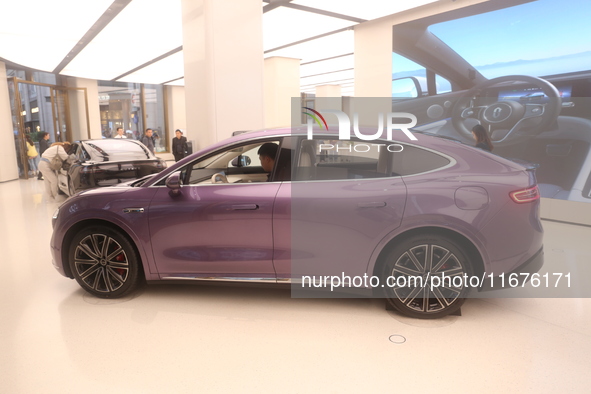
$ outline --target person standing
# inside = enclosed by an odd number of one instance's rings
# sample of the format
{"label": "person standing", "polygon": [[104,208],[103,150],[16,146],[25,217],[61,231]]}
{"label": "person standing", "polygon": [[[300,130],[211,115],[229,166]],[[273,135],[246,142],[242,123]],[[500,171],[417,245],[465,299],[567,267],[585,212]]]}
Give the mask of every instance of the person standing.
{"label": "person standing", "polygon": [[27,154],[29,167],[29,176],[36,176],[38,171],[37,163],[39,154],[38,153],[34,143],[29,135],[25,135],[25,141],[27,150]]}
{"label": "person standing", "polygon": [[175,163],[185,157],[186,153],[188,150],[187,139],[183,135],[181,130],[177,129],[175,132],[176,137],[172,139],[172,152],[175,158]]}
{"label": "person standing", "polygon": [[153,131],[151,128],[147,128],[144,134],[140,140],[140,142],[144,144],[153,155],[154,153],[154,141],[152,137]]}
{"label": "person standing", "polygon": [[[49,138],[50,136],[48,132],[45,132],[41,133],[41,138],[39,142],[39,155],[42,156],[49,146]],[[38,174],[38,180],[44,180],[43,175],[41,171],[39,169]]]}
{"label": "person standing", "polygon": [[154,145],[155,152],[156,151],[161,151],[160,148],[160,144],[161,142],[158,130],[153,130],[152,138]]}
{"label": "person standing", "polygon": [[489,136],[485,128],[482,125],[478,124],[472,128],[472,132],[474,139],[476,142],[476,147],[487,151],[492,152],[493,148],[493,145]]}
{"label": "person standing", "polygon": [[116,136],[115,134],[114,138],[119,138],[119,139],[123,138],[123,139],[127,138],[122,127],[118,127],[116,130]]}
{"label": "person standing", "polygon": [[53,159],[57,157],[63,162],[67,160],[72,147],[71,143],[66,141],[67,142],[57,142],[51,145],[43,154],[39,166],[44,178],[44,184],[47,197],[50,202],[56,202],[58,194],[58,178],[56,172],[52,169],[50,165]]}

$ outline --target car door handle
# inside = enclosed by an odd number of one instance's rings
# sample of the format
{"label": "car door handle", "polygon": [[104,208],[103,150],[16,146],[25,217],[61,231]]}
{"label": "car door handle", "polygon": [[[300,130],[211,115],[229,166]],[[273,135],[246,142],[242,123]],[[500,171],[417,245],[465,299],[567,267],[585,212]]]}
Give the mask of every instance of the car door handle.
{"label": "car door handle", "polygon": [[232,205],[231,208],[233,210],[257,210],[259,207],[259,205],[255,204],[240,204],[236,205]]}
{"label": "car door handle", "polygon": [[386,206],[386,202],[365,202],[363,203],[358,203],[358,207],[363,208],[377,208]]}
{"label": "car door handle", "polygon": [[142,213],[144,212],[144,208],[124,208],[123,211],[125,213]]}

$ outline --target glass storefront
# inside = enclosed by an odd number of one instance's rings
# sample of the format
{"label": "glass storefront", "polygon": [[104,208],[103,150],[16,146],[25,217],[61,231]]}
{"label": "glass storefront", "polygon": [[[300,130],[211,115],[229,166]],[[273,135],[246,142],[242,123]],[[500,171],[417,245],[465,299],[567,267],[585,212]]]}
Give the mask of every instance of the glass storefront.
{"label": "glass storefront", "polygon": [[117,128],[122,127],[127,138],[140,139],[147,127],[153,129],[154,144],[156,153],[169,151],[169,133],[166,127],[164,111],[164,97],[163,86],[155,85],[105,81],[98,81],[102,138],[114,138]]}
{"label": "glass storefront", "polygon": [[166,152],[170,151],[167,145],[169,138],[165,125],[164,108],[164,102],[163,85],[150,85],[146,84],[144,87],[146,126],[153,129],[154,144],[156,153],[161,152]]}
{"label": "glass storefront", "polygon": [[141,84],[105,81],[98,81],[101,128],[102,138],[111,138],[115,136],[117,128],[122,127],[127,138],[138,139],[142,135],[144,127],[141,110]]}
{"label": "glass storefront", "polygon": [[[6,69],[8,82],[15,147],[20,177],[28,178],[32,172],[29,166],[25,149],[25,139],[29,136],[38,149],[38,142],[45,132],[49,133],[49,142],[83,139],[90,139],[90,124],[88,118],[87,96],[86,89],[60,86],[61,79],[54,74],[13,69]],[[117,128],[122,127],[126,138],[141,139],[146,128],[150,128],[154,131],[153,136],[156,153],[170,152],[170,133],[166,126],[164,86],[157,85],[104,81],[98,81],[101,132],[102,138],[113,138],[117,133]]]}
{"label": "glass storefront", "polygon": [[[90,126],[87,115],[87,94],[85,89],[57,85],[58,80],[54,74],[39,72],[30,72],[21,70],[7,69],[8,83],[12,122],[12,133],[14,137],[19,176],[26,179],[35,174],[37,164],[39,160],[39,142],[45,133],[49,133],[49,143],[60,141],[72,141],[76,139],[90,139]],[[34,144],[38,153],[34,160],[28,158],[25,140],[29,140]]]}

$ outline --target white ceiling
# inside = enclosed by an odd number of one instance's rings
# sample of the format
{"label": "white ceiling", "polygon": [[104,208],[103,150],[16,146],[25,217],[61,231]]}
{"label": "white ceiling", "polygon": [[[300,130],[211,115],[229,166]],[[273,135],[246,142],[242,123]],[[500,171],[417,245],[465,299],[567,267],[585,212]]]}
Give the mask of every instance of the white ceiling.
{"label": "white ceiling", "polygon": [[[19,65],[42,71],[92,79],[156,84],[183,85],[182,19],[181,0],[94,0],[90,1],[70,0],[18,0],[4,3],[0,15],[0,58]],[[353,26],[366,21],[406,10],[437,0],[366,0],[362,1],[340,0],[292,0],[272,9],[267,0],[262,2],[264,57],[283,56],[301,59],[301,91],[313,93],[316,85],[327,83],[338,83],[342,85],[344,95],[353,94]],[[82,42],[83,50],[76,48]]]}

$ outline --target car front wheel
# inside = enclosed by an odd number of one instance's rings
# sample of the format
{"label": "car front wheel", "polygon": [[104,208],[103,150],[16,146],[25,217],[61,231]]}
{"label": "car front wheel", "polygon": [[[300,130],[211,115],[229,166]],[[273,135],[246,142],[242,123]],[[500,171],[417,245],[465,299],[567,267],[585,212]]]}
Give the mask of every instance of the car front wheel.
{"label": "car front wheel", "polygon": [[121,297],[133,291],[139,284],[141,276],[140,261],[134,248],[128,239],[118,231],[105,226],[94,226],[82,230],[74,237],[69,250],[69,261],[71,270],[76,280],[83,289],[97,297],[106,298],[116,298]]}
{"label": "car front wheel", "polygon": [[469,279],[472,274],[472,268],[469,262],[468,255],[458,243],[447,237],[433,234],[428,234],[411,237],[399,243],[387,253],[384,263],[382,276],[385,285],[387,302],[402,314],[410,317],[427,319],[438,318],[457,312],[463,303],[469,290]]}

